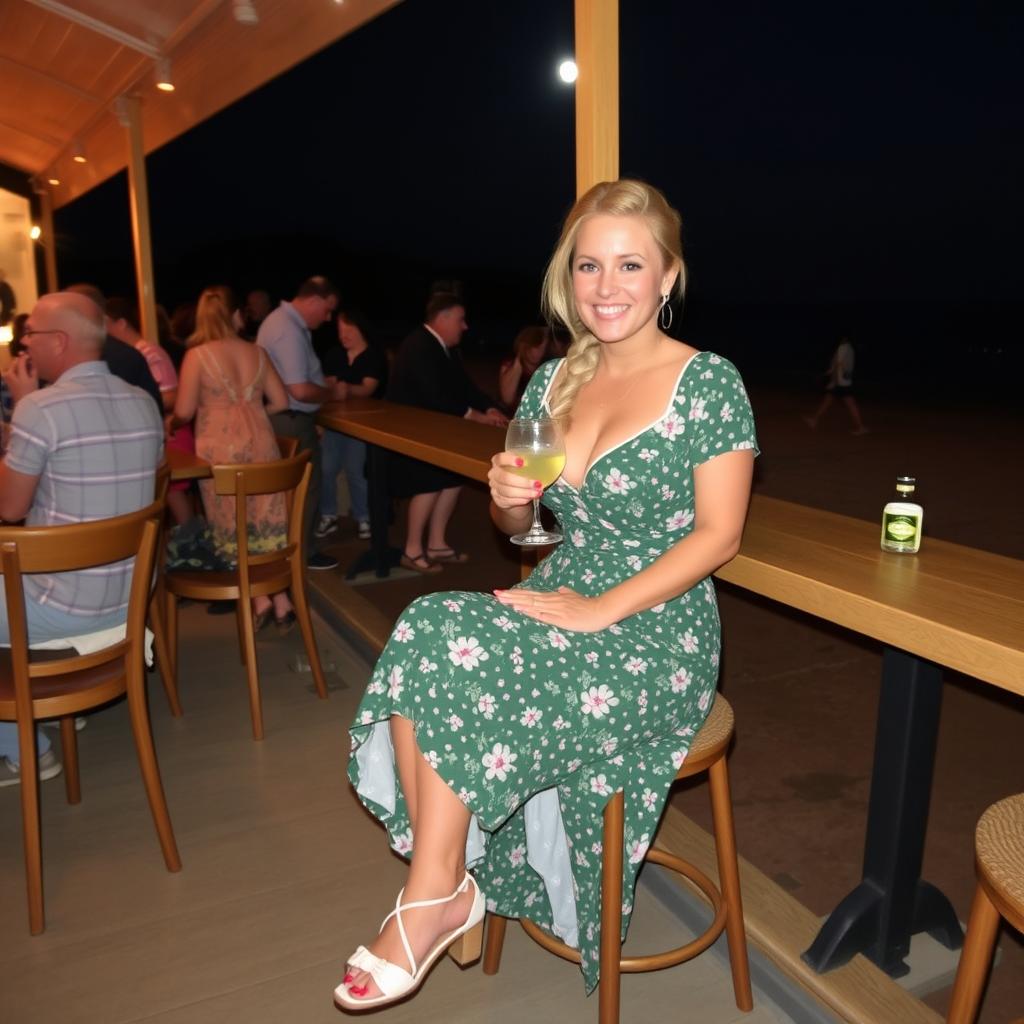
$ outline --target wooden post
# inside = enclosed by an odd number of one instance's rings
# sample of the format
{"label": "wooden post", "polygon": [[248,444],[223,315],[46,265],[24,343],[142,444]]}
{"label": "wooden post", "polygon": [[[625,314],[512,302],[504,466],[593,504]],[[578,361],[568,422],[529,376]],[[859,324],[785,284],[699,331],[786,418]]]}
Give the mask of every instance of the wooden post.
{"label": "wooden post", "polygon": [[53,222],[52,194],[48,186],[39,189],[42,237],[46,284],[45,291],[51,293],[57,291],[59,287],[57,275],[56,254],[56,239]]}
{"label": "wooden post", "polygon": [[141,102],[139,95],[122,96],[118,112],[123,115],[123,123],[128,133],[128,179],[137,286],[142,336],[148,340],[157,341],[158,337],[151,243],[147,178],[142,135]]}
{"label": "wooden post", "polygon": [[597,182],[617,179],[619,175],[619,85],[618,0],[575,0],[575,58],[578,69],[576,87],[576,164],[577,196],[581,195]]}

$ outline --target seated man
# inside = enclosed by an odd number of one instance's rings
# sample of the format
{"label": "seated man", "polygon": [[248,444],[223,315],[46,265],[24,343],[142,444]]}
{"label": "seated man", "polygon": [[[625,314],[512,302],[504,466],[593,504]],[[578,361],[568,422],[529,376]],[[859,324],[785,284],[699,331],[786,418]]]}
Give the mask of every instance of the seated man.
{"label": "seated man", "polygon": [[[90,298],[73,292],[44,295],[31,312],[23,338],[25,349],[4,377],[15,401],[8,448],[0,464],[0,520],[35,526],[61,525],[108,518],[136,511],[153,502],[155,473],[163,452],[163,426],[159,410],[145,392],[114,376],[100,357],[106,336],[103,313]],[[25,579],[26,615],[30,643],[83,635],[125,623],[132,568],[130,560],[116,566],[52,575],[37,574]],[[0,722],[0,787],[21,781],[16,724]],[[48,739],[40,730],[37,737],[41,778],[52,778],[62,770]],[[0,591],[0,646],[9,645],[10,633],[6,604]],[[40,391],[39,381],[52,385]]]}
{"label": "seated man", "polygon": [[[396,356],[387,396],[391,401],[459,416],[473,421],[498,426],[506,426],[509,420],[469,378],[456,351],[467,328],[464,300],[455,292],[435,291],[428,300],[424,323],[403,340]],[[440,563],[460,563],[468,560],[468,555],[449,544],[447,531],[464,479],[455,473],[411,458],[391,454],[389,461],[389,476],[395,496],[412,495],[409,505],[406,536],[400,566],[421,573],[441,572]]]}

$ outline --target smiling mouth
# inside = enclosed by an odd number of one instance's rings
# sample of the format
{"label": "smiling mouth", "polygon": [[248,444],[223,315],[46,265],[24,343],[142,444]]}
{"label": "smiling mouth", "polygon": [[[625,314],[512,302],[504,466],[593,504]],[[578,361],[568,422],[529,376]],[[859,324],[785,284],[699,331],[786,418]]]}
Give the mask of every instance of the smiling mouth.
{"label": "smiling mouth", "polygon": [[630,307],[624,304],[618,304],[616,305],[593,305],[594,310],[599,317],[610,318],[618,316],[627,311]]}

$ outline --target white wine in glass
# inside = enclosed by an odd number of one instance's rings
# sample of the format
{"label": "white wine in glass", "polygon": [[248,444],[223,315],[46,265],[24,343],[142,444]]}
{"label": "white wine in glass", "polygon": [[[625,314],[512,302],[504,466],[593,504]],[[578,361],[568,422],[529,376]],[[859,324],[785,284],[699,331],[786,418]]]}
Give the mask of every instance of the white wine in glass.
{"label": "white wine in glass", "polygon": [[[556,421],[547,417],[532,419],[514,419],[509,423],[506,439],[506,451],[524,460],[522,467],[513,467],[512,471],[530,480],[538,480],[544,489],[555,482],[561,474],[565,463],[564,442],[561,431]],[[539,509],[540,498],[533,498],[533,522],[528,532],[510,537],[512,543],[524,546],[540,546],[558,543],[563,539],[561,533],[546,530],[541,526]]]}

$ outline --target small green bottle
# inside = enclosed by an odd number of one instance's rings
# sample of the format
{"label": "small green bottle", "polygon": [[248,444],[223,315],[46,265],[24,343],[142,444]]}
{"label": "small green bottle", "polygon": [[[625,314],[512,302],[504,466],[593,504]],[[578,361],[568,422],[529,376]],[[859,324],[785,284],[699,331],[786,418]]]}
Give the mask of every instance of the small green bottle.
{"label": "small green bottle", "polygon": [[881,545],[882,550],[897,553],[917,553],[920,547],[923,516],[923,507],[913,501],[916,484],[915,477],[898,476],[896,486],[897,498],[884,506],[882,520]]}

